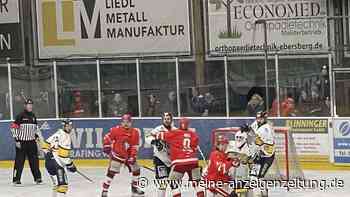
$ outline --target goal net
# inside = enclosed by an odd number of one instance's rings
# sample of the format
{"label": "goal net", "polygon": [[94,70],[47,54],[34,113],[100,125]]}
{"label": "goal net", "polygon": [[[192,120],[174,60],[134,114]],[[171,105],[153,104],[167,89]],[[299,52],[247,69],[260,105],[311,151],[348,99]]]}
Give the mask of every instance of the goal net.
{"label": "goal net", "polygon": [[[298,156],[296,151],[296,147],[292,135],[286,127],[274,127],[275,137],[275,159],[273,163],[265,177],[265,179],[280,180],[304,179],[304,174],[301,168],[298,160]],[[222,128],[214,129],[212,132],[211,141],[214,148],[216,143],[215,141],[219,135],[225,136],[229,141],[235,141],[235,133],[239,131],[239,127],[229,127],[227,128]]]}

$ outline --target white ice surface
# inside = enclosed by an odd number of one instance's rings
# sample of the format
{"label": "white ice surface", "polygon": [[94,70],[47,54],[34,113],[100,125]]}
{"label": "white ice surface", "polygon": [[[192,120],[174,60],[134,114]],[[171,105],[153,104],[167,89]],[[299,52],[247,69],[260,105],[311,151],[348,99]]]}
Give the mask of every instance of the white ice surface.
{"label": "white ice surface", "polygon": [[[42,170],[44,185],[35,185],[29,169],[24,170],[22,178],[22,187],[14,187],[11,183],[12,171],[9,169],[0,169],[0,197],[52,197],[52,190],[51,183],[46,171]],[[350,172],[348,171],[341,172],[337,171],[326,172],[322,171],[306,171],[305,174],[310,179],[325,179],[329,180],[336,178],[343,180],[345,184],[343,188],[333,188],[326,191],[320,191],[319,189],[295,190],[288,191],[285,189],[280,188],[270,191],[270,197],[350,197]],[[81,168],[80,170],[95,181],[95,183],[89,183],[77,174],[68,173],[69,185],[69,191],[66,196],[73,197],[99,197],[101,190],[101,184],[105,177],[105,168]],[[130,197],[130,182],[131,180],[125,168],[120,175],[115,177],[110,189],[109,197]],[[153,177],[153,172],[142,168],[141,176],[146,177],[151,181]],[[154,187],[149,186],[145,189],[146,197],[156,196]],[[187,191],[184,196],[194,196],[191,191]]]}

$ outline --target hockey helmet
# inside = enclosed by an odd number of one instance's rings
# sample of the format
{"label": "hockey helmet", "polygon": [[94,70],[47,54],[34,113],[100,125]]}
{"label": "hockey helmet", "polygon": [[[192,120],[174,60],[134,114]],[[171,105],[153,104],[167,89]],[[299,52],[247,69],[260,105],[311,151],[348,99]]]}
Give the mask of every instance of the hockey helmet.
{"label": "hockey helmet", "polygon": [[247,139],[248,137],[246,132],[243,132],[242,130],[237,132],[236,131],[235,138],[235,142],[237,147],[241,148],[247,141]]}
{"label": "hockey helmet", "polygon": [[266,123],[268,117],[268,113],[265,111],[260,111],[258,112],[257,112],[256,116],[256,120],[259,125],[263,125],[262,124]]}
{"label": "hockey helmet", "polygon": [[229,143],[227,138],[225,136],[221,135],[219,135],[218,137],[217,135],[216,144],[216,145],[223,144],[228,144]]}
{"label": "hockey helmet", "polygon": [[122,114],[121,121],[121,126],[125,128],[130,128],[132,123],[132,116],[129,114],[124,114],[123,116]]}
{"label": "hockey helmet", "polygon": [[61,121],[62,127],[63,125],[63,130],[68,133],[70,133],[73,127],[73,122],[69,119],[64,119]]}
{"label": "hockey helmet", "polygon": [[123,121],[132,122],[132,116],[129,114],[124,114],[123,116],[122,114],[121,120]]}
{"label": "hockey helmet", "polygon": [[229,143],[227,138],[225,136],[221,135],[217,136],[215,145],[217,150],[225,152],[224,151],[226,150],[228,143]]}
{"label": "hockey helmet", "polygon": [[188,118],[183,117],[179,119],[179,128],[182,130],[187,130],[189,126],[190,121],[189,120]]}
{"label": "hockey helmet", "polygon": [[63,119],[61,122],[63,126],[70,125],[74,124],[73,123],[70,119]]}

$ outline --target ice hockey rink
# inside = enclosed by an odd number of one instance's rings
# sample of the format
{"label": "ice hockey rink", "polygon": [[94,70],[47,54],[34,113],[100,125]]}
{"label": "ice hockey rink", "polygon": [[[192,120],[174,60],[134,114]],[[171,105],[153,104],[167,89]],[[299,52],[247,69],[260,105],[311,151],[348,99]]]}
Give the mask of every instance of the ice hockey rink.
{"label": "ice hockey rink", "polygon": [[[340,188],[330,188],[324,191],[317,189],[293,190],[288,191],[285,189],[279,188],[271,189],[269,197],[331,197],[335,196],[340,197],[348,197],[350,193],[350,175],[349,171],[305,171],[305,176],[309,179],[323,179],[330,180],[336,178],[344,181],[344,187]],[[31,173],[27,167],[24,171],[22,179],[22,186],[15,187],[11,183],[11,169],[0,169],[0,183],[1,197],[52,197],[52,191],[49,177],[46,172],[42,170],[44,177],[44,185],[35,185],[31,176]],[[83,178],[78,174],[68,173],[69,186],[69,193],[65,196],[74,197],[99,197],[101,188],[100,187],[105,175],[105,168],[100,167],[96,168],[87,167],[85,168],[80,168],[81,171],[94,180],[94,183],[90,183]],[[119,176],[116,176],[111,186],[111,189],[109,193],[109,197],[126,197],[131,196],[130,191],[130,178],[128,175],[127,169],[124,169]],[[155,193],[155,188],[151,184],[145,188],[146,197],[156,196]],[[149,170],[143,168],[140,176],[145,177],[151,181],[153,177],[153,173]],[[187,189],[184,196],[194,196],[193,190]]]}

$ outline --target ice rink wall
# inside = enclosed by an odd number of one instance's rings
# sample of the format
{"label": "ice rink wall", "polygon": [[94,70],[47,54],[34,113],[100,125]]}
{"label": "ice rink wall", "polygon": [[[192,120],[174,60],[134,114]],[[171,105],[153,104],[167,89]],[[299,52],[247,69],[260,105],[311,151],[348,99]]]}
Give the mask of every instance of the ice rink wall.
{"label": "ice rink wall", "polygon": [[[274,119],[270,120],[273,125],[277,127],[288,127],[293,136],[300,162],[301,161],[311,162],[330,161],[332,139],[328,131],[329,121],[325,118],[297,118],[295,119]],[[103,136],[108,132],[109,128],[119,123],[120,119],[88,119],[84,120],[74,120],[74,126],[75,130],[72,134],[72,145],[73,149],[72,154],[74,159],[102,159],[106,158],[102,151],[102,144]],[[191,127],[195,129],[200,138],[200,147],[207,157],[212,147],[211,134],[214,129],[228,127],[238,127],[246,123],[251,123],[253,119],[241,118],[228,119],[220,118],[193,118],[191,122]],[[145,134],[160,123],[160,119],[154,118],[144,118],[140,119],[136,118],[134,121],[134,127],[139,128],[141,132],[139,159],[152,159],[152,148],[146,144],[144,138]],[[0,160],[12,160],[14,157],[14,144],[9,127],[10,122],[1,122],[0,129],[2,134],[0,140]],[[41,120],[39,123],[44,138],[47,138],[57,130],[61,125],[59,120]]]}

